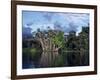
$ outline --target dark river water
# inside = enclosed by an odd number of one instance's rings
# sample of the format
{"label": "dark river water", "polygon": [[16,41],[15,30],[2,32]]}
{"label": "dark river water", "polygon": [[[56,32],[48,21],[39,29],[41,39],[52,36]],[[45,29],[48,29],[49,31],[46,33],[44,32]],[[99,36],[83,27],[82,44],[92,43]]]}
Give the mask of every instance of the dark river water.
{"label": "dark river water", "polygon": [[65,52],[62,54],[61,54],[57,52],[43,52],[41,53],[36,53],[41,55],[36,56],[33,58],[32,59],[32,55],[28,55],[28,56],[23,55],[22,62],[23,63],[22,66],[23,69],[34,68],[39,68],[54,67],[63,67],[67,66],[65,67],[70,66],[85,66],[89,65],[89,54],[85,53],[84,52],[82,56],[81,57],[79,52]]}

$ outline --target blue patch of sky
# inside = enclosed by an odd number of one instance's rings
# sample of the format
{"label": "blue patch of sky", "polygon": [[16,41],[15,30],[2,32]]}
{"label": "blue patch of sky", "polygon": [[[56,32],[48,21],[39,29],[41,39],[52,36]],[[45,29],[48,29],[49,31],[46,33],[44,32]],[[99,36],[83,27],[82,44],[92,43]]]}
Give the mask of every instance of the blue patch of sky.
{"label": "blue patch of sky", "polygon": [[67,33],[73,30],[77,32],[76,33],[82,32],[81,31],[83,26],[84,27],[89,27],[89,23],[90,19],[89,21],[90,18],[89,13],[76,13],[60,12],[45,12],[41,11],[43,12],[37,11],[22,11],[22,24],[24,29],[24,27],[31,28],[31,32],[33,32],[37,30],[39,28],[42,30],[47,30],[48,28],[48,27],[54,30],[56,29],[61,30],[66,33]]}

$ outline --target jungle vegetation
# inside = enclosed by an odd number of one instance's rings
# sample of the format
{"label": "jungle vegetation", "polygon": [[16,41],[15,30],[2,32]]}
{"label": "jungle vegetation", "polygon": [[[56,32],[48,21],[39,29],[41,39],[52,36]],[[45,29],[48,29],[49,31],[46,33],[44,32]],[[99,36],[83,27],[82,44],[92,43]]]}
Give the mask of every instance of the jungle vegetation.
{"label": "jungle vegetation", "polygon": [[59,30],[52,30],[52,29],[41,31],[38,27],[37,31],[36,31],[31,34],[27,36],[26,35],[24,36],[22,41],[23,45],[22,47],[23,59],[22,57],[23,61],[23,66],[21,67],[26,68],[38,68],[55,67],[63,67],[67,66],[65,67],[74,66],[85,66],[89,65],[89,27],[82,27],[81,33],[80,31],[77,36],[75,31],[70,31],[66,36],[65,33],[63,31]]}

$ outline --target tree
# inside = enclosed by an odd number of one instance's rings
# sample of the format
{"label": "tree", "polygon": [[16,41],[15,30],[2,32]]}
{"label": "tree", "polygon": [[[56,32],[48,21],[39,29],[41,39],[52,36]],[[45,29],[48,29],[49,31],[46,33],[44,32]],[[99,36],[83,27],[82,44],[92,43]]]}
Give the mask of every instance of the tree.
{"label": "tree", "polygon": [[[48,31],[42,31],[39,29],[37,29],[37,32],[35,34],[34,40],[38,41],[41,45],[43,52],[41,55],[40,64],[39,62],[40,65],[38,66],[43,67],[54,66],[58,65],[59,66],[63,64],[61,64],[62,60],[61,58],[60,60],[60,56],[58,60],[59,53],[58,55],[58,50],[63,47],[64,43],[64,35],[63,37],[64,33],[63,32],[55,30],[48,29]],[[34,31],[33,34],[34,36]]]}
{"label": "tree", "polygon": [[89,63],[89,27],[85,27],[85,29],[83,26],[82,31],[79,35],[79,37],[78,44],[79,44],[78,48],[80,51],[80,57],[81,61],[80,59],[80,65],[88,65]]}
{"label": "tree", "polygon": [[63,37],[64,33],[63,32],[55,30],[50,30],[50,29],[47,31],[40,31],[40,29],[37,29],[37,32],[35,34],[35,40],[39,41],[41,44],[43,52],[44,51],[58,51],[60,47],[61,48],[63,46],[64,40],[64,35]]}
{"label": "tree", "polygon": [[67,39],[68,39],[66,43],[67,46],[66,46],[68,50],[76,50],[78,45],[77,43],[77,39],[76,32],[74,31],[70,31],[68,36]]}
{"label": "tree", "polygon": [[64,45],[64,35],[63,37],[64,33],[62,32],[58,32],[56,35],[52,36],[51,41],[52,39],[52,44],[54,44],[57,49],[58,47],[58,49],[63,47]]}

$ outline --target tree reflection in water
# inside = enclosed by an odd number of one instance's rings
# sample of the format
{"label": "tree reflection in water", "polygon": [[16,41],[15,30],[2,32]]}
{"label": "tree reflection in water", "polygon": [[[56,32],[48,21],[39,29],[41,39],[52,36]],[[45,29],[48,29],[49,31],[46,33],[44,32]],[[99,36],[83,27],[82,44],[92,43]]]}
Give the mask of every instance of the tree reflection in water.
{"label": "tree reflection in water", "polygon": [[57,59],[59,55],[57,51],[52,51],[54,52],[50,51],[47,51],[49,52],[43,52],[41,56],[41,58],[39,64],[40,67],[49,67],[56,66],[52,63],[54,63],[55,60],[56,62],[56,58]]}
{"label": "tree reflection in water", "polygon": [[51,51],[45,51],[40,53],[33,53],[36,54],[34,57],[30,54],[28,57],[28,55],[26,56],[27,57],[23,56],[24,61],[23,59],[23,67],[24,69],[29,68],[41,68],[56,67],[62,67],[77,66],[88,66],[89,64],[89,52],[87,51],[81,52],[81,53],[77,51],[76,52],[74,51],[66,51],[68,52],[64,51],[66,52]]}

